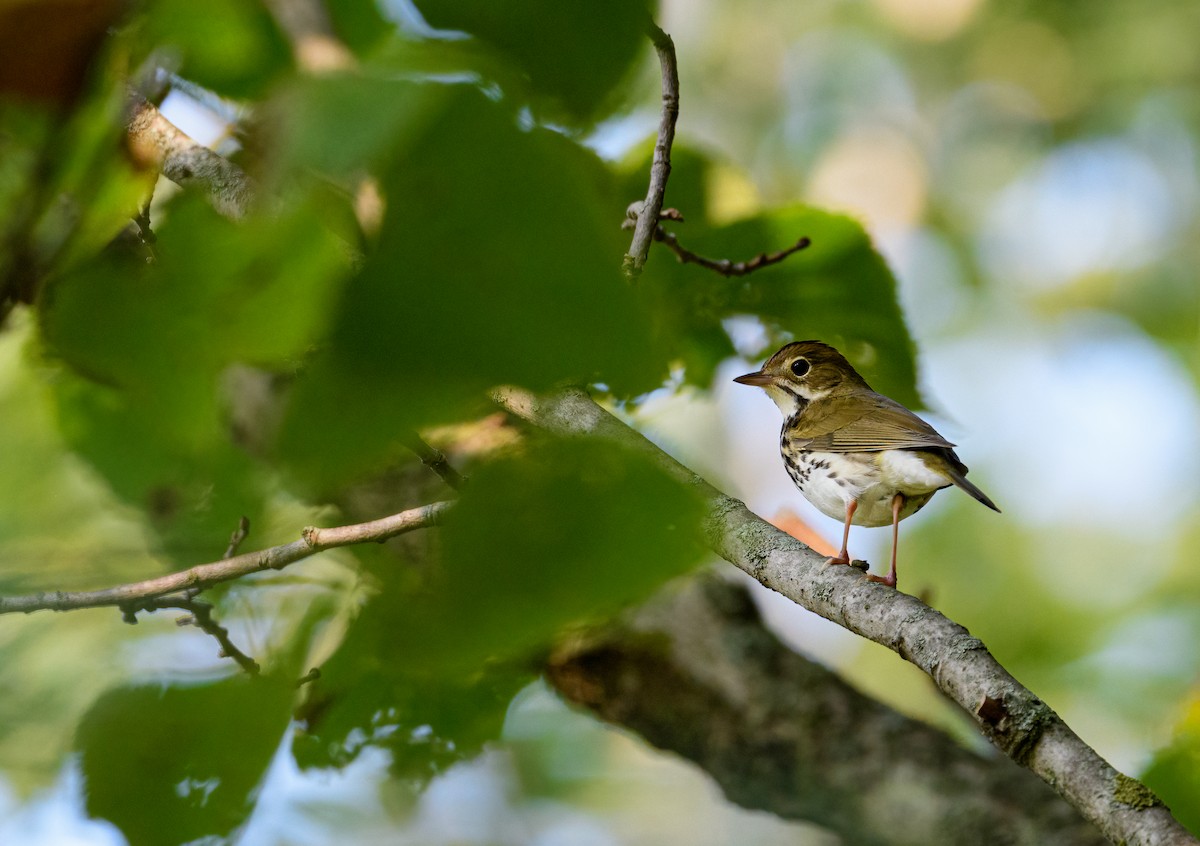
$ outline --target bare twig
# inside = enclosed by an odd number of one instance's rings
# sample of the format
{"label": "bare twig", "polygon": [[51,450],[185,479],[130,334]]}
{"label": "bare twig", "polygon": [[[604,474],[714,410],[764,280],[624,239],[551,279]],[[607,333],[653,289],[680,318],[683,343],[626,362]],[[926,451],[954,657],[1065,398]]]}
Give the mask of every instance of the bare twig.
{"label": "bare twig", "polygon": [[256,185],[245,172],[220,155],[194,140],[164,117],[158,109],[139,94],[132,93],[126,127],[131,155],[135,162],[143,166],[156,168],[169,179],[183,187],[198,186],[207,190],[212,204],[219,213],[238,220],[246,214],[256,192]]}
{"label": "bare twig", "polygon": [[186,611],[190,615],[176,619],[178,626],[193,625],[214,638],[220,646],[220,657],[232,658],[245,672],[253,676],[258,675],[261,670],[257,662],[244,653],[233,644],[226,629],[212,617],[213,606],[209,603],[195,599],[186,594],[180,595],[154,597],[124,606],[127,621],[134,611],[153,611],[172,608]]}
{"label": "bare twig", "polygon": [[321,678],[321,669],[313,667],[303,676],[297,680],[296,687],[299,688]]}
{"label": "bare twig", "polygon": [[793,245],[785,249],[770,253],[761,253],[749,260],[734,263],[727,259],[712,259],[701,256],[681,246],[675,234],[666,231],[660,224],[655,230],[654,238],[665,245],[675,253],[681,263],[693,263],[711,270],[727,277],[741,277],[763,268],[783,261],[790,256],[810,246],[811,242],[808,237],[802,237]]}
{"label": "bare twig", "polygon": [[188,590],[191,597],[208,587],[253,573],[271,569],[278,570],[327,549],[366,542],[381,542],[401,534],[435,525],[452,503],[438,502],[365,523],[329,528],[309,527],[303,530],[302,539],[290,543],[205,564],[152,579],[94,591],[58,591],[6,597],[0,595],[0,614],[46,610],[62,611],[94,607],[137,607],[143,601]]}
{"label": "bare twig", "polygon": [[714,551],[768,587],[813,612],[894,651],[926,672],[940,689],[966,711],[984,735],[1013,760],[1035,772],[1115,842],[1131,844],[1200,844],[1178,823],[1161,801],[1141,783],[1118,772],[1069,728],[1061,718],[998,663],[979,639],[918,599],[866,580],[857,569],[826,567],[826,558],[752,514],[743,503],[728,497],[598,406],[585,392],[572,388],[541,399],[519,389],[505,388],[494,392],[497,403],[539,427],[561,434],[609,439],[642,453],[707,500],[706,541]]}
{"label": "bare twig", "polygon": [[675,50],[672,38],[652,22],[649,28],[649,34],[659,57],[662,81],[662,110],[646,199],[639,210],[631,246],[623,261],[623,271],[628,279],[635,280],[640,274],[646,261],[662,207],[671,166],[670,157],[679,110],[679,82]]}
{"label": "bare twig", "polygon": [[405,446],[420,458],[421,462],[444,481],[448,486],[455,490],[460,490],[465,481],[464,477],[452,466],[443,452],[433,447],[426,442],[414,431],[407,434],[404,439]]}
{"label": "bare twig", "polygon": [[248,536],[250,528],[250,521],[244,514],[239,520],[238,526],[231,535],[227,548],[222,559],[231,559],[236,553],[241,544]]}
{"label": "bare twig", "polygon": [[706,574],[665,587],[656,597],[604,630],[566,644],[547,662],[546,677],[568,700],[588,707],[601,718],[637,732],[650,743],[696,762],[741,806],[818,824],[839,835],[843,843],[863,846],[1003,843],[1012,846],[1099,846],[1106,838],[1038,778],[1002,756],[973,754],[949,735],[858,692],[828,669],[789,650],[764,626],[745,585]]}

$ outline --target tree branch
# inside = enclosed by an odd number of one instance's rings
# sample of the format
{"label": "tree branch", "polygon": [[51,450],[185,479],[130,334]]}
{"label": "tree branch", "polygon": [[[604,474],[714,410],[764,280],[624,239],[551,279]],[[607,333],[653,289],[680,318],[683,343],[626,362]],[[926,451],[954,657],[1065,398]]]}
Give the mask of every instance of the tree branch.
{"label": "tree branch", "polygon": [[705,530],[709,547],[765,585],[815,613],[898,653],[928,674],[938,687],[969,714],[984,735],[1016,762],[1038,774],[1114,842],[1133,844],[1198,844],[1155,795],[1137,781],[1118,772],[1085,743],[1049,707],[1016,681],[994,658],[979,639],[916,598],[869,581],[853,568],[825,566],[826,558],[755,516],[740,502],[720,492],[596,404],[585,392],[574,388],[541,399],[519,389],[502,388],[493,395],[500,405],[537,426],[563,435],[604,437],[648,456],[672,476],[693,488],[709,502]]}
{"label": "tree branch", "polygon": [[48,592],[17,596],[0,597],[0,614],[46,610],[62,611],[95,607],[144,607],[143,601],[186,590],[192,591],[192,595],[216,584],[268,569],[278,570],[330,548],[369,542],[381,542],[401,534],[435,525],[452,503],[439,502],[408,510],[366,523],[327,528],[308,527],[303,530],[301,539],[290,543],[205,564],[152,579],[94,591]]}
{"label": "tree branch", "polygon": [[257,189],[252,179],[238,167],[217,153],[194,140],[164,117],[156,107],[139,94],[132,93],[126,125],[129,148],[134,161],[143,166],[155,168],[172,181],[184,188],[197,186],[206,190],[215,209],[227,218],[240,219],[247,213]]}
{"label": "tree branch", "polygon": [[671,170],[670,157],[679,110],[679,82],[675,50],[672,38],[652,22],[649,27],[649,34],[659,57],[662,81],[662,110],[651,170],[650,182],[646,198],[638,213],[631,246],[623,261],[623,271],[628,279],[635,280],[641,273],[647,258],[664,200],[667,181]]}
{"label": "tree branch", "polygon": [[764,627],[745,586],[708,575],[670,586],[615,627],[551,657],[546,676],[568,700],[592,709],[602,719],[633,729],[652,744],[691,759],[712,776],[735,803],[790,819],[808,821],[835,831],[846,843],[927,846],[931,844],[1004,843],[1013,846],[1098,846],[1105,838],[1045,784],[1004,757],[984,758],[963,748],[947,735],[857,692],[831,671],[790,651]]}

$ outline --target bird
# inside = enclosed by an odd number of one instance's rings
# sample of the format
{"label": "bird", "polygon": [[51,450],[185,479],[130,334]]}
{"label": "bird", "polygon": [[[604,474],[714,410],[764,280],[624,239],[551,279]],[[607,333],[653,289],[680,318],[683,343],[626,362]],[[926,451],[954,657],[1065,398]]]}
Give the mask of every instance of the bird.
{"label": "bird", "polygon": [[968,470],[949,443],[932,426],[899,403],[873,390],[843,355],[833,347],[815,339],[787,344],[770,357],[760,370],[736,377],[733,382],[762,388],[784,415],[779,447],[787,473],[805,498],[826,516],[844,521],[841,551],[829,564],[851,564],[847,548],[851,524],[875,528],[891,524],[893,530],[891,562],[887,576],[866,575],[868,579],[895,588],[899,522],[922,508],[938,490],[955,485],[992,510],[1001,512],[991,499],[966,477]]}

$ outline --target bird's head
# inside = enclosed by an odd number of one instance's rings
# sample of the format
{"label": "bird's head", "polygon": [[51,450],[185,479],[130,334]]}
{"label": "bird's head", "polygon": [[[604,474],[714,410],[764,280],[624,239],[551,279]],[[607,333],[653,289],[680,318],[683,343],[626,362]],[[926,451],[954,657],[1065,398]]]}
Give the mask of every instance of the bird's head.
{"label": "bird's head", "polygon": [[867,384],[843,355],[834,348],[821,342],[810,340],[788,344],[772,355],[759,371],[745,374],[734,379],[738,383],[762,387],[788,418],[809,403],[848,389],[870,388]]}

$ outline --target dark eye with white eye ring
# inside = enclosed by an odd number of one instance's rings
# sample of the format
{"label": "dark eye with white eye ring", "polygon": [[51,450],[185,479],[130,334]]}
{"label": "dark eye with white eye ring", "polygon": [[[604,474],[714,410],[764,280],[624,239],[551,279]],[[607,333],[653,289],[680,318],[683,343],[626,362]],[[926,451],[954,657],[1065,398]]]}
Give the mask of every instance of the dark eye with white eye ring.
{"label": "dark eye with white eye ring", "polygon": [[806,375],[811,368],[811,366],[808,360],[803,358],[797,358],[791,365],[791,370],[796,377],[802,377]]}

